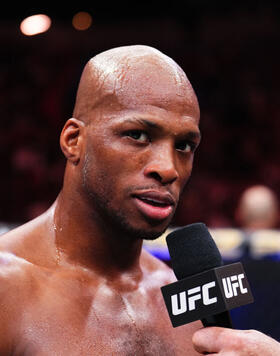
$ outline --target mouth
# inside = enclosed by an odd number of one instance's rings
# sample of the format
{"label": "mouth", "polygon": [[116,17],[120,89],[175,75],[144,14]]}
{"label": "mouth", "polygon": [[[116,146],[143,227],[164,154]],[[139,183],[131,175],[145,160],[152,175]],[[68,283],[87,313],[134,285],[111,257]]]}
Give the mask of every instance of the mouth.
{"label": "mouth", "polygon": [[154,191],[148,191],[137,194],[134,194],[133,197],[135,200],[136,205],[138,209],[142,214],[148,218],[156,220],[163,220],[168,218],[173,212],[175,208],[175,201],[171,195],[167,193],[162,193]]}

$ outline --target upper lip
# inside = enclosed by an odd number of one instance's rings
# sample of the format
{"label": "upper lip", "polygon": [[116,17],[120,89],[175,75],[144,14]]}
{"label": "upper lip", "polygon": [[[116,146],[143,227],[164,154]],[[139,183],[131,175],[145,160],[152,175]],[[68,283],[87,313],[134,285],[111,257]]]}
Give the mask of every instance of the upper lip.
{"label": "upper lip", "polygon": [[146,190],[148,191],[135,192],[133,195],[133,196],[141,199],[141,198],[154,201],[160,203],[162,203],[168,205],[175,205],[176,203],[175,199],[174,198],[171,194],[167,192],[163,192],[152,190]]}

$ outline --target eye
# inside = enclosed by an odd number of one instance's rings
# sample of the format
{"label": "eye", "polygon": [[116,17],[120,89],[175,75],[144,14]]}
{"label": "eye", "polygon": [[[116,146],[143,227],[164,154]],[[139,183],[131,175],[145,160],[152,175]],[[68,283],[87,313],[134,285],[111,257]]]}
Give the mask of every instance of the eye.
{"label": "eye", "polygon": [[127,136],[131,138],[140,142],[149,142],[149,138],[147,133],[145,131],[139,130],[130,130],[125,133],[125,136]]}
{"label": "eye", "polygon": [[181,141],[177,143],[175,147],[176,147],[177,150],[187,153],[192,152],[195,150],[195,145],[191,143],[188,141]]}

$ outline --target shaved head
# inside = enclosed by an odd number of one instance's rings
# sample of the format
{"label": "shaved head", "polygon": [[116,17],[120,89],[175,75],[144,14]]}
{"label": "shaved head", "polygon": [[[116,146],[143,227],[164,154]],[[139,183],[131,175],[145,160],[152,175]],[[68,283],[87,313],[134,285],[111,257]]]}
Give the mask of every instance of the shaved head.
{"label": "shaved head", "polygon": [[[158,50],[148,46],[138,45],[120,47],[108,50],[97,55],[88,61],[83,71],[79,85],[73,115],[73,117],[83,121],[87,123],[94,109],[103,105],[108,108],[116,105],[127,108],[135,106],[140,101],[146,100],[148,104],[155,105],[159,102],[172,101],[177,105],[182,101],[186,105],[186,97],[190,97],[190,104],[197,100],[193,89],[183,70],[178,65],[175,61]],[[199,111],[198,104],[196,110]]]}

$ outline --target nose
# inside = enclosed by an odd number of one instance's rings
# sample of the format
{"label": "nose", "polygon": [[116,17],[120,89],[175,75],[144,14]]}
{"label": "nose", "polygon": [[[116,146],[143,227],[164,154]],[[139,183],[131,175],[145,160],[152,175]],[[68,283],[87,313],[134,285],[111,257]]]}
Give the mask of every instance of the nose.
{"label": "nose", "polygon": [[170,184],[177,180],[179,176],[176,168],[175,161],[174,152],[172,147],[162,147],[155,152],[152,159],[146,166],[144,170],[144,175],[147,177],[152,178],[158,181],[163,185]]}

